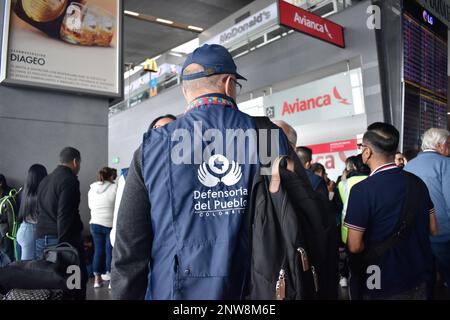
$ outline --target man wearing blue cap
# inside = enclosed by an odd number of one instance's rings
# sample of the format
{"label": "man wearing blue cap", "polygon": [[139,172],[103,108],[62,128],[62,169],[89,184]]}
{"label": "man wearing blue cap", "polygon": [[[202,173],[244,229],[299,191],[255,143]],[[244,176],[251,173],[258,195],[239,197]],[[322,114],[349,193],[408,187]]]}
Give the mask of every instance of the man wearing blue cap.
{"label": "man wearing blue cap", "polygon": [[[251,117],[239,111],[235,102],[237,94],[238,79],[246,80],[238,72],[230,53],[220,45],[204,45],[189,55],[182,69],[183,93],[189,106],[184,116],[166,126],[148,131],[144,136],[142,144],[135,154],[128,173],[127,182],[118,213],[117,230],[113,255],[112,280],[113,298],[120,299],[240,299],[245,298],[245,286],[250,264],[249,218],[248,205],[253,178],[258,167],[258,159],[252,162],[256,147],[256,136],[248,135],[235,145],[235,141],[227,139],[228,132],[254,132],[255,124]],[[280,131],[279,153],[286,154],[289,149],[286,137]],[[234,144],[234,152],[228,152]]]}

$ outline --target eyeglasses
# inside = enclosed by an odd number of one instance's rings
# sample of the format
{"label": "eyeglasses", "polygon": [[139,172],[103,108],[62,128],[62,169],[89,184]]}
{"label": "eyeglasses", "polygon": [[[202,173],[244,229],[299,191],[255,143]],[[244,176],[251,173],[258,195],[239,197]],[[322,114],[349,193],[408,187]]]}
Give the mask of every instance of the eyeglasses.
{"label": "eyeglasses", "polygon": [[358,149],[361,150],[368,147],[367,145],[360,143],[358,144],[357,145]]}
{"label": "eyeglasses", "polygon": [[231,79],[236,85],[236,95],[237,97],[240,93],[242,89],[242,84],[240,83],[235,79],[231,77]]}

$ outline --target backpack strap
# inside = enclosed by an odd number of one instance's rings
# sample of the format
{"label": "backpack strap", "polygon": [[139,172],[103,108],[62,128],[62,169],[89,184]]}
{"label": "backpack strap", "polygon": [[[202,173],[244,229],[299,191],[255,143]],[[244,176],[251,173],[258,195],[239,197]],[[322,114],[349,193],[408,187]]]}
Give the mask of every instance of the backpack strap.
{"label": "backpack strap", "polygon": [[407,172],[404,172],[407,187],[405,200],[403,208],[402,214],[394,230],[395,230],[391,236],[381,243],[369,249],[363,256],[366,263],[371,263],[378,260],[380,258],[388,251],[393,248],[406,239],[412,230],[415,224],[415,220],[416,211],[419,206],[421,198],[418,189],[417,181],[413,175]]}
{"label": "backpack strap", "polygon": [[273,129],[275,125],[268,117],[264,116],[255,116],[251,117],[253,118],[257,130],[264,129]]}
{"label": "backpack strap", "polygon": [[[264,117],[258,116],[260,117],[252,117],[254,121],[255,125],[255,128],[257,132],[257,140],[258,154],[260,151],[260,144],[261,132],[262,130],[266,130],[266,139],[267,145],[265,146],[267,150],[271,150],[272,144],[271,146],[272,142],[270,138],[271,136],[271,130],[279,129],[268,117]],[[262,164],[261,162],[261,166],[265,167],[269,167],[268,166],[267,164]]]}
{"label": "backpack strap", "polygon": [[[11,234],[8,231],[5,236],[13,242],[14,257],[16,261],[19,260],[16,235],[19,227],[15,210],[17,203],[16,198],[22,189],[21,187],[18,191],[15,189],[11,189],[8,195],[1,199],[0,200],[0,215],[2,215],[4,209],[9,209],[11,214],[12,218]],[[9,220],[8,223],[9,225],[11,223]]]}
{"label": "backpack strap", "polygon": [[275,161],[272,166],[272,174],[270,183],[269,190],[271,193],[275,193],[279,191],[281,182],[280,170],[280,166],[283,160],[287,162],[287,170],[294,172],[294,164],[292,160],[289,157],[285,156],[279,156]]}
{"label": "backpack strap", "polygon": [[[252,117],[255,124],[255,128],[258,132],[257,137],[257,142],[259,147],[260,145],[259,136],[260,130],[268,130],[268,136],[270,136],[270,130],[278,130],[283,131],[267,117],[263,117],[259,116],[260,117]],[[288,146],[287,155],[289,159],[293,160],[295,173],[305,181],[309,181],[307,176],[306,171],[300,161],[294,149]],[[271,144],[270,146],[271,140],[267,138],[267,150],[270,150]],[[312,186],[310,186],[311,190],[312,192]]]}

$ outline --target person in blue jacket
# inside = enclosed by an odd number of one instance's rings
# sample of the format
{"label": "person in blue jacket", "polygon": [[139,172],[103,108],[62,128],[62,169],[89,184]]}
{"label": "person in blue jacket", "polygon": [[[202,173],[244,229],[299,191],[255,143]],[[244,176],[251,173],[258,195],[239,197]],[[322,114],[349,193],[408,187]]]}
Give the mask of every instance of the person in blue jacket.
{"label": "person in blue jacket", "polygon": [[[142,144],[135,153],[131,164],[118,214],[116,239],[113,254],[112,277],[112,295],[116,299],[243,299],[251,258],[250,251],[248,202],[254,175],[259,167],[260,154],[256,154],[256,138],[255,123],[252,117],[239,111],[235,101],[240,80],[247,80],[239,74],[230,53],[223,47],[218,45],[203,45],[188,56],[182,68],[183,93],[188,104],[185,115],[163,127],[150,130],[144,135]],[[289,154],[288,140],[280,130],[276,130],[279,134],[277,154]]]}
{"label": "person in blue jacket", "polygon": [[406,164],[405,169],[421,178],[425,183],[429,191],[432,201],[434,205],[438,228],[438,234],[430,238],[432,251],[439,271],[447,284],[447,288],[450,294],[450,157],[450,132],[444,129],[432,128],[425,132],[422,143],[422,151],[417,157]]}

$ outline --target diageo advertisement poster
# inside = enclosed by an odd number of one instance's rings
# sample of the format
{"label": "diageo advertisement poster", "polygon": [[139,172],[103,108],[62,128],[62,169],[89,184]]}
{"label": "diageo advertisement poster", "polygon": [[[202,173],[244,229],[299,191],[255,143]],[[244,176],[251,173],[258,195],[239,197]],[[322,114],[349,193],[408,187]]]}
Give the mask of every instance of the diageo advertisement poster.
{"label": "diageo advertisement poster", "polygon": [[83,93],[90,93],[113,97],[121,96],[122,77],[121,64],[121,0],[6,0],[4,34],[3,39],[1,69],[1,80],[13,84],[22,84],[48,88],[68,90]]}

